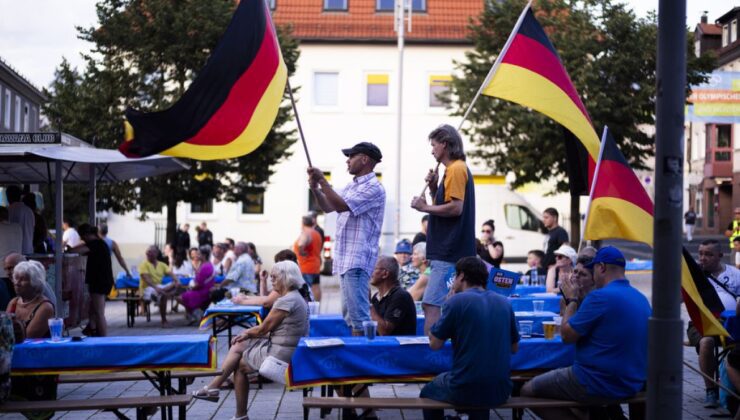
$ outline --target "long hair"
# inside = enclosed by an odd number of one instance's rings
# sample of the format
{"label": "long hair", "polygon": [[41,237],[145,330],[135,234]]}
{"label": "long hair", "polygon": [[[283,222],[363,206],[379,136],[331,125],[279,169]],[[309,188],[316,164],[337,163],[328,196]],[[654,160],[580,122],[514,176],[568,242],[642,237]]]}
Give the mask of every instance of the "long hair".
{"label": "long hair", "polygon": [[430,133],[429,140],[433,140],[440,143],[445,143],[448,155],[451,160],[466,160],[466,158],[463,146],[462,140],[457,130],[453,127],[447,124],[442,124]]}

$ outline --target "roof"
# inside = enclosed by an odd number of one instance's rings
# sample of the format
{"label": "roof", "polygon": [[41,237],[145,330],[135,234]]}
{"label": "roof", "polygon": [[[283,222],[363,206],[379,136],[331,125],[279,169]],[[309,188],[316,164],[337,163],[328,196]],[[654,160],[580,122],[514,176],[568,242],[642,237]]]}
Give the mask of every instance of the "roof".
{"label": "roof", "polygon": [[[279,25],[291,24],[293,28],[293,36],[302,41],[369,42],[396,42],[397,36],[394,27],[394,12],[376,11],[376,0],[348,0],[348,10],[339,12],[323,11],[323,0],[278,0],[273,15],[274,22]],[[469,33],[468,26],[471,18],[476,18],[483,12],[484,0],[426,0],[427,11],[423,12],[413,12],[412,17],[412,31],[404,33],[406,42],[429,43],[469,43],[468,37]]]}
{"label": "roof", "polygon": [[703,34],[713,36],[711,35],[721,36],[722,32],[722,29],[720,25],[716,24],[702,23],[698,23],[697,27]]}
{"label": "roof", "polygon": [[3,70],[9,74],[18,82],[24,87],[28,90],[27,94],[29,93],[37,96],[37,98],[40,102],[44,101],[48,99],[41,90],[40,90],[35,86],[27,79],[1,57],[0,58],[0,70]]}
{"label": "roof", "polygon": [[727,21],[736,16],[739,11],[740,11],[740,7],[733,7],[732,9],[721,16],[715,21],[718,23],[723,23]]}

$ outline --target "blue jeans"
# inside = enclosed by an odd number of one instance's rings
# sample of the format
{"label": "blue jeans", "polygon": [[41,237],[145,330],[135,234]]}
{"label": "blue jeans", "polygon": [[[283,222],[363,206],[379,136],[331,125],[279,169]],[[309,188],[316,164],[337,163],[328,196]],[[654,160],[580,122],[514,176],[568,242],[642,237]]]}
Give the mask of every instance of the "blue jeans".
{"label": "blue jeans", "polygon": [[[448,402],[454,404],[457,399],[449,383],[450,372],[445,372],[435,377],[430,383],[424,386],[420,393],[420,397],[432,399],[438,401]],[[444,419],[444,411],[439,409],[432,410],[424,409],[423,416],[425,420],[440,420]],[[489,420],[489,410],[470,410],[466,412],[471,420]]]}
{"label": "blue jeans", "polygon": [[342,299],[342,312],[345,320],[352,330],[359,332],[363,331],[362,322],[370,320],[370,303],[369,296],[370,290],[369,283],[370,275],[365,271],[358,268],[354,268],[347,271],[340,276],[340,287]]}
{"label": "blue jeans", "polygon": [[441,307],[445,301],[449,291],[450,282],[449,281],[451,276],[454,281],[454,263],[438,260],[431,260],[430,265],[430,274],[428,283],[425,289],[422,301],[423,303]]}

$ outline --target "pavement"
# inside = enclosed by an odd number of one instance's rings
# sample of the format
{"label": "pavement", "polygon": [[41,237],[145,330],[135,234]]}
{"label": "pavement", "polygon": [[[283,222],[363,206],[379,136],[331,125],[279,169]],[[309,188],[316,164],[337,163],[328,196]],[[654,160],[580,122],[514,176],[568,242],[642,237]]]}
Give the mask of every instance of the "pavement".
{"label": "pavement", "polygon": [[[251,389],[249,399],[249,415],[252,420],[271,419],[302,419],[302,391],[286,391],[283,386],[275,384],[265,384],[261,390]],[[106,313],[109,324],[110,335],[198,334],[203,332],[191,326],[187,326],[182,313],[167,315],[173,329],[160,329],[159,316],[155,311],[149,324],[143,316],[137,317],[135,328],[126,328],[124,302],[107,302]],[[147,381],[85,384],[64,384],[59,386],[58,399],[129,397],[158,394]],[[724,409],[707,409],[703,407],[704,387],[701,376],[684,367],[683,374],[683,419],[704,419],[727,413]],[[187,407],[187,417],[193,419],[229,419],[234,415],[235,399],[233,390],[222,391],[220,400],[216,403],[196,399]],[[379,397],[417,397],[422,386],[417,384],[379,384],[371,387],[371,395]],[[340,313],[338,282],[334,277],[322,277],[323,300],[321,306],[321,313]],[[104,412],[58,412],[54,419],[116,419],[115,414]],[[417,410],[383,410],[377,412],[379,419],[422,419],[422,413]],[[651,273],[642,272],[629,275],[630,281],[650,299],[651,293]],[[698,368],[697,356],[692,348],[683,347],[684,360]],[[219,365],[227,353],[226,337],[219,337],[217,348]],[[492,410],[491,419],[511,419],[511,410]],[[203,387],[208,379],[198,379],[187,389],[191,391]],[[24,419],[16,414],[0,416],[3,419]],[[318,409],[310,412],[310,419],[319,419]],[[326,419],[338,419],[339,415],[336,409]],[[135,418],[135,410],[123,412],[131,418]],[[80,335],[79,329],[72,329],[71,335]],[[537,418],[528,412],[524,418],[529,419]],[[686,312],[682,310],[683,320],[689,319]],[[159,412],[152,418],[159,418]]]}

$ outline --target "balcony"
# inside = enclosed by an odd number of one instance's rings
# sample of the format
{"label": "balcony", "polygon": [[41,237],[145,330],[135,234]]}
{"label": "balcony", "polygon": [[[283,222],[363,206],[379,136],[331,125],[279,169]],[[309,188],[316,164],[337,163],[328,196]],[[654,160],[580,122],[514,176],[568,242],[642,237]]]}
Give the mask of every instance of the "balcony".
{"label": "balcony", "polygon": [[704,164],[704,177],[716,178],[717,177],[732,177],[733,173],[732,152],[720,152],[723,153],[729,153],[730,157],[729,160],[714,160],[711,162]]}

